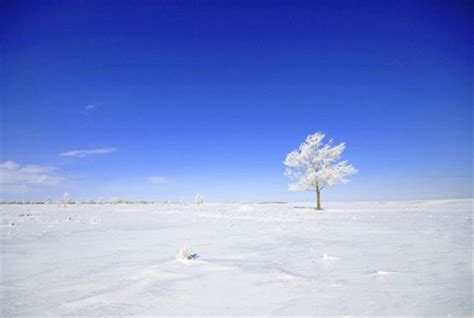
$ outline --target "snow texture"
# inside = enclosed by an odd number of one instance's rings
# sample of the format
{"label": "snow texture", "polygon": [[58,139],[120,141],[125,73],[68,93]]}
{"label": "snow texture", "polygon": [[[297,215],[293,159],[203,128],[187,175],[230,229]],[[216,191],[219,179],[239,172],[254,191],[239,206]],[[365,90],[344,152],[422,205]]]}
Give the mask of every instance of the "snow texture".
{"label": "snow texture", "polygon": [[[380,315],[470,316],[472,312],[472,200],[446,201],[376,202],[368,203],[327,203],[325,213],[315,214],[311,204],[197,204],[97,205],[68,204],[66,208],[55,204],[35,205],[0,205],[2,262],[1,283],[1,317],[32,316],[200,315]],[[190,246],[193,250],[184,250],[178,260],[176,255],[183,246]],[[200,258],[191,257],[197,251]]]}

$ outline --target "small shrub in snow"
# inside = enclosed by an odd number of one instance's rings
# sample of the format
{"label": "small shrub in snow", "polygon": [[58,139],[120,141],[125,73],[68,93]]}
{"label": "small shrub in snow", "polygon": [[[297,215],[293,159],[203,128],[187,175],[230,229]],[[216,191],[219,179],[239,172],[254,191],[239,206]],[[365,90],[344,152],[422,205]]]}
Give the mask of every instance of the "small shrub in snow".
{"label": "small shrub in snow", "polygon": [[196,259],[199,256],[196,254],[191,254],[191,253],[187,247],[180,249],[176,257],[178,261],[187,261]]}

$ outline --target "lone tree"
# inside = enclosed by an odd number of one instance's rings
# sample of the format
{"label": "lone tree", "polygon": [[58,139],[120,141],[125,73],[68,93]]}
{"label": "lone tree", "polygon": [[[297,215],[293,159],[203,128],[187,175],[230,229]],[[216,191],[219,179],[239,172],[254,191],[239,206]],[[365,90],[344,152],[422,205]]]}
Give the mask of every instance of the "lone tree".
{"label": "lone tree", "polygon": [[341,143],[333,147],[333,139],[323,145],[322,142],[325,136],[322,132],[318,132],[307,137],[304,143],[301,144],[298,149],[293,151],[288,154],[284,162],[287,167],[284,175],[299,181],[289,185],[289,190],[294,191],[316,191],[316,209],[321,211],[320,194],[322,189],[341,183],[346,183],[350,181],[344,178],[345,176],[357,173],[357,169],[347,163],[347,161],[338,161],[345,148],[345,143]]}
{"label": "lone tree", "polygon": [[195,203],[198,205],[202,205],[204,202],[204,198],[202,194],[201,193],[197,193],[194,199]]}
{"label": "lone tree", "polygon": [[68,193],[69,192],[65,192],[62,197],[59,201],[59,206],[61,206],[66,207],[67,205],[68,204],[72,202],[72,201]]}

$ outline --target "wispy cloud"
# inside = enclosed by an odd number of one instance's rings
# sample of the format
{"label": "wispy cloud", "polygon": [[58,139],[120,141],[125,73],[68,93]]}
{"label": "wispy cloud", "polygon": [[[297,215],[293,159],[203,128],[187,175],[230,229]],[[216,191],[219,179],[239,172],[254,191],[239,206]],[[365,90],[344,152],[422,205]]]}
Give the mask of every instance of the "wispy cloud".
{"label": "wispy cloud", "polygon": [[96,109],[96,105],[93,104],[89,104],[85,106],[85,111],[88,112]]}
{"label": "wispy cloud", "polygon": [[96,155],[100,155],[112,153],[117,151],[117,149],[115,148],[109,147],[107,148],[101,148],[85,150],[74,150],[66,152],[60,153],[60,156],[71,157],[76,157],[80,158],[88,156]]}
{"label": "wispy cloud", "polygon": [[36,185],[50,186],[58,184],[61,179],[57,176],[53,167],[27,164],[28,165],[21,165],[13,161],[6,161],[0,164],[0,182],[2,185],[2,192],[16,192],[20,189],[25,189],[29,186]]}
{"label": "wispy cloud", "polygon": [[83,106],[80,112],[83,115],[87,118],[88,117],[94,112],[97,111],[98,105],[96,104],[88,104],[84,106]]}
{"label": "wispy cloud", "polygon": [[161,184],[166,182],[167,181],[165,177],[161,176],[152,176],[148,178],[148,180],[150,183],[157,184]]}
{"label": "wispy cloud", "polygon": [[28,165],[24,165],[20,170],[25,173],[32,174],[37,174],[48,173],[54,170],[54,168],[45,166],[29,164]]}
{"label": "wispy cloud", "polygon": [[4,161],[6,162],[0,163],[0,169],[3,170],[15,170],[19,168],[21,166],[15,162],[11,161]]}

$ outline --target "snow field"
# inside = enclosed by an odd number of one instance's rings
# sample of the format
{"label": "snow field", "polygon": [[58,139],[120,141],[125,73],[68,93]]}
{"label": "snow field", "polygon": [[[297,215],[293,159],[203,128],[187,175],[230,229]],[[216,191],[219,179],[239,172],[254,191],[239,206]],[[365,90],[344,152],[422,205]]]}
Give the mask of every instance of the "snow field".
{"label": "snow field", "polygon": [[[472,200],[446,201],[372,202],[326,204],[323,213],[314,212],[310,204],[216,204],[80,205],[5,205],[1,206],[1,284],[2,316],[49,315],[409,315],[472,315]],[[181,261],[175,257],[184,246],[200,257]]]}

